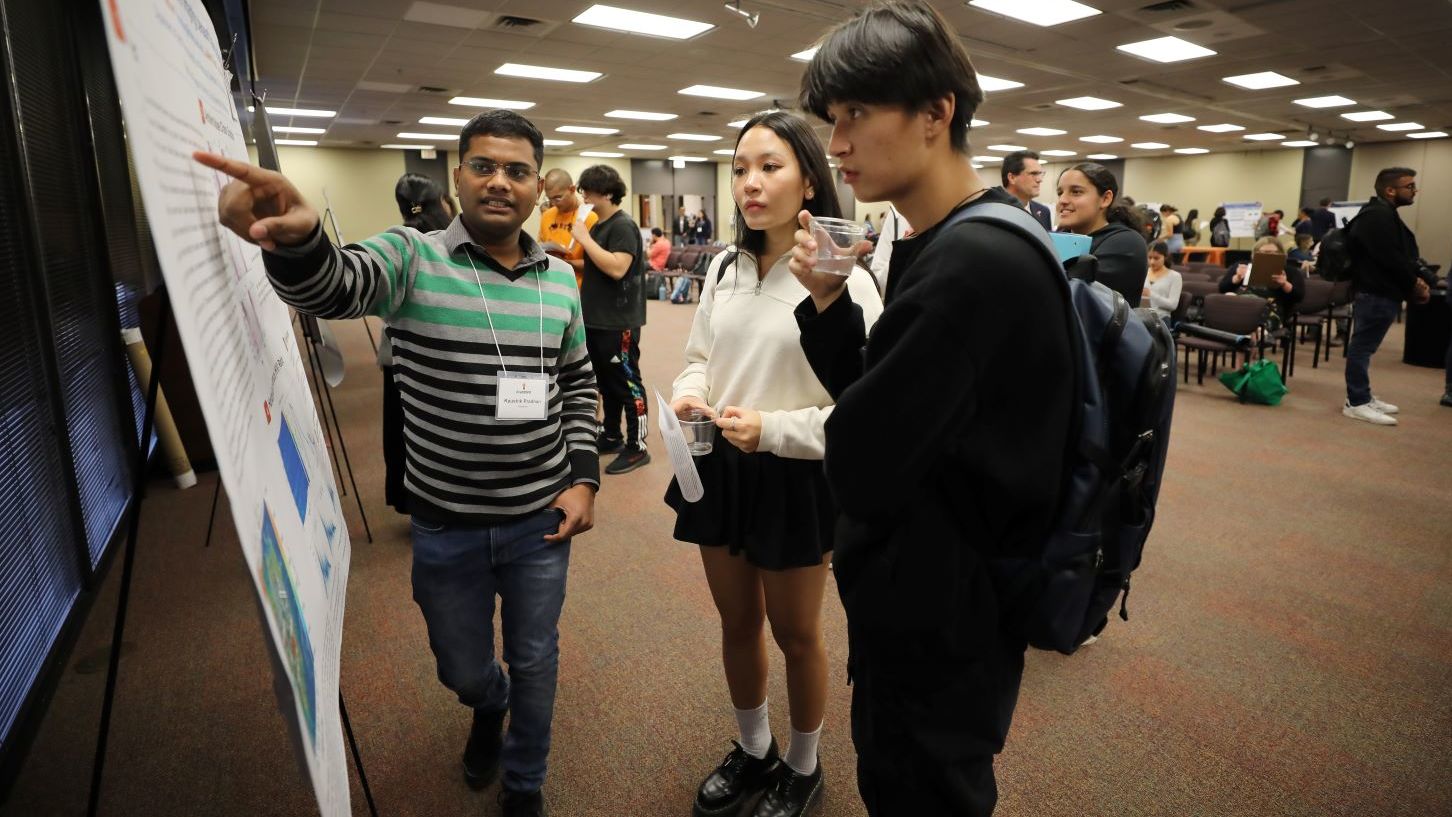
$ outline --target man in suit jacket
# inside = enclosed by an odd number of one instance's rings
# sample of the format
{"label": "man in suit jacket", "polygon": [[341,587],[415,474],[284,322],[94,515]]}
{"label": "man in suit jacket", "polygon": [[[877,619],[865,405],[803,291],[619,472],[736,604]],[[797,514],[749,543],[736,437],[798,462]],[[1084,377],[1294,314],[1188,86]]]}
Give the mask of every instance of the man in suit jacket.
{"label": "man in suit jacket", "polygon": [[678,214],[675,219],[673,233],[677,244],[690,244],[693,230],[693,225],[683,205],[678,208]]}
{"label": "man in suit jacket", "polygon": [[1048,230],[1052,230],[1050,211],[1048,207],[1034,200],[1039,193],[1045,173],[1041,164],[1039,154],[1033,151],[1024,150],[1011,153],[1006,156],[1001,167],[1002,187],[1017,198],[1036,219]]}

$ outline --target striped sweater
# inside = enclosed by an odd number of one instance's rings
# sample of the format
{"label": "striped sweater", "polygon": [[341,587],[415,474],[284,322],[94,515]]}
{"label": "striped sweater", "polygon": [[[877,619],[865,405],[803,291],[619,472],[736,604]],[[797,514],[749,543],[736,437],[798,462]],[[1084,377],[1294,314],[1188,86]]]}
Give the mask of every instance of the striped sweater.
{"label": "striped sweater", "polygon": [[[457,524],[493,524],[544,508],[564,489],[580,482],[599,486],[595,380],[588,358],[578,292],[571,267],[546,255],[535,240],[521,232],[522,260],[511,270],[504,268],[473,241],[457,216],[447,229],[426,234],[401,226],[339,250],[319,229],[304,245],[263,253],[267,274],[281,299],[298,310],[319,317],[341,319],[376,315],[388,322],[404,419],[407,487],[417,516]],[[547,420],[495,420],[496,379],[502,364],[509,372],[546,372],[549,408]],[[474,271],[488,300],[487,314]]]}

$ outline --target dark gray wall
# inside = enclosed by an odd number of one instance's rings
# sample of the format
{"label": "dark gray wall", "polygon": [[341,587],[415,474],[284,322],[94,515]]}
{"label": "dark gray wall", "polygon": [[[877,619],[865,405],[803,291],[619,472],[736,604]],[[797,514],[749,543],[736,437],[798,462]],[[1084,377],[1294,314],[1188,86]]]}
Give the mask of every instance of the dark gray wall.
{"label": "dark gray wall", "polygon": [[414,173],[428,177],[439,183],[446,190],[452,190],[452,183],[447,158],[447,151],[437,151],[434,159],[423,159],[419,150],[405,150],[405,172]]}
{"label": "dark gray wall", "polygon": [[669,160],[632,160],[632,189],[627,192],[632,195],[676,195],[689,194],[714,197],[716,193],[716,164],[712,162],[690,162],[682,169],[674,169]]}
{"label": "dark gray wall", "polygon": [[1304,151],[1302,183],[1299,200],[1282,207],[1292,219],[1296,207],[1307,205],[1315,206],[1322,198],[1328,197],[1335,201],[1346,201],[1349,191],[1352,161],[1352,150],[1339,146],[1309,148]]}

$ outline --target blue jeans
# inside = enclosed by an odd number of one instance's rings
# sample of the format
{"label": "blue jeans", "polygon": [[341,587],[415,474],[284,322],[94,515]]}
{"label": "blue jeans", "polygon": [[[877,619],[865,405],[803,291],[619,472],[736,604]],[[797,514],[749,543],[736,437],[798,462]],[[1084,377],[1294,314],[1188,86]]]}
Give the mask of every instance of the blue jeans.
{"label": "blue jeans", "polygon": [[1353,316],[1353,333],[1348,343],[1345,376],[1348,403],[1353,407],[1371,402],[1372,394],[1369,379],[1369,366],[1372,355],[1376,352],[1390,327],[1395,320],[1400,308],[1400,301],[1389,297],[1367,293],[1358,293],[1354,299]]}
{"label": "blue jeans", "polygon": [[[501,759],[505,788],[528,792],[538,790],[545,780],[558,669],[558,623],[565,595],[570,543],[546,543],[542,537],[557,530],[563,517],[557,509],[544,509],[510,522],[487,527],[446,526],[416,517],[412,521],[413,554],[412,593],[424,616],[440,679],[465,705],[484,711],[511,711]],[[510,666],[507,675],[495,659],[493,620],[496,593],[501,598],[504,660]]]}

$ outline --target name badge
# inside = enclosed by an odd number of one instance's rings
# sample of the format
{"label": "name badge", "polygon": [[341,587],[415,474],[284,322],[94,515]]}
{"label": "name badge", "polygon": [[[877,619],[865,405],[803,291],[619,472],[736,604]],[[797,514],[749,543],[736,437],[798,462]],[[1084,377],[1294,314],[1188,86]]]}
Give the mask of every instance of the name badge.
{"label": "name badge", "polygon": [[545,374],[538,372],[501,372],[497,379],[495,420],[542,420],[548,417],[548,380]]}

